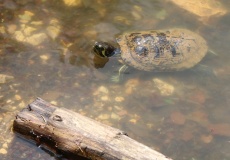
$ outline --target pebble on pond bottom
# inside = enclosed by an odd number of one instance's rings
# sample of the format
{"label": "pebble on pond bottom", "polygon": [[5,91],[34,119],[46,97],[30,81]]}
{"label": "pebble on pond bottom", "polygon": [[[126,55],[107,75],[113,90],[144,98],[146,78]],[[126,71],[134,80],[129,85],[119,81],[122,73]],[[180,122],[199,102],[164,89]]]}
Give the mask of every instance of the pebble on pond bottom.
{"label": "pebble on pond bottom", "polygon": [[3,148],[0,149],[0,154],[7,154],[7,150]]}

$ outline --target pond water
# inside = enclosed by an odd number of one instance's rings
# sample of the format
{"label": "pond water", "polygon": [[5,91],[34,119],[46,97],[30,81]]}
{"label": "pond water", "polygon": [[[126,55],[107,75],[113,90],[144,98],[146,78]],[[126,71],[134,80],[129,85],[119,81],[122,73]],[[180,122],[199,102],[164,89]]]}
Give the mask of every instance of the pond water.
{"label": "pond water", "polygon": [[[187,8],[171,1],[149,0],[142,1],[132,0],[127,1],[117,0],[29,0],[0,0],[0,7],[0,98],[0,159],[14,160],[35,159],[59,159],[51,154],[40,149],[26,141],[14,135],[11,129],[15,114],[38,97],[58,106],[67,108],[124,131],[132,138],[176,160],[225,160],[230,159],[230,87],[229,83],[230,77],[230,29],[230,4],[228,0],[208,0],[204,1],[212,4],[208,13],[202,12],[187,10]],[[157,29],[164,29],[166,28],[186,28],[201,35],[207,42],[209,49],[207,56],[195,67],[181,72],[159,73],[141,71],[131,68],[127,69],[118,82],[114,82],[111,78],[118,74],[119,68],[123,65],[118,56],[103,60],[95,58],[92,49],[95,41],[105,41],[116,45],[115,39],[117,35],[127,31]],[[216,9],[218,13],[212,14]]]}

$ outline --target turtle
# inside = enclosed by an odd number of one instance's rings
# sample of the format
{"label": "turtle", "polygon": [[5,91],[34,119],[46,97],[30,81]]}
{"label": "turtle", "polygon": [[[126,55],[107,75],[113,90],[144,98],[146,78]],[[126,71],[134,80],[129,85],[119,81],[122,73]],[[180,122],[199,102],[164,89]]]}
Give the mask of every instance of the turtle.
{"label": "turtle", "polygon": [[[204,57],[207,54],[208,48],[207,44],[204,38],[198,34],[187,29],[179,28],[171,28],[173,29],[154,30],[127,32],[126,32],[118,36],[116,39],[119,47],[115,47],[109,43],[100,41],[95,42],[93,49],[95,54],[101,57],[107,58],[119,54],[125,65],[119,69],[119,74],[120,76],[121,71],[128,66],[131,66],[139,70],[145,71],[160,72],[165,72],[180,71],[191,68],[200,62]],[[117,77],[119,80],[119,76]]]}

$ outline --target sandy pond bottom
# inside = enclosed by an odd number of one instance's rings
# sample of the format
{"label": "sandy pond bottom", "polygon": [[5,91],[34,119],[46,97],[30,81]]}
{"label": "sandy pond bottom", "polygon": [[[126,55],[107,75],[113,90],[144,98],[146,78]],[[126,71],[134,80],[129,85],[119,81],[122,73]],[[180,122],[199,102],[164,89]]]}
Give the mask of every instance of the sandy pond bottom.
{"label": "sandy pond bottom", "polygon": [[[230,78],[229,69],[229,45],[230,37],[228,16],[229,18],[229,3],[224,0],[218,1],[206,0],[203,4],[211,10],[209,15],[200,8],[193,8],[197,11],[192,11],[187,7],[172,2],[152,1],[128,1],[98,0],[92,1],[88,0],[38,1],[25,0],[21,1],[3,0],[0,6],[2,11],[0,15],[2,24],[0,28],[0,159],[6,160],[25,159],[55,159],[52,154],[45,152],[33,145],[15,136],[11,129],[12,124],[15,114],[36,98],[40,97],[58,106],[67,108],[124,131],[128,133],[130,137],[151,147],[176,160],[213,160],[220,159],[225,160],[230,159],[230,145],[229,140],[230,134],[229,113],[230,93],[229,82]],[[190,29],[205,38],[210,48],[213,52],[208,54],[200,64],[191,69],[182,72],[162,73],[155,73],[138,71],[134,69],[128,69],[119,83],[112,82],[111,77],[117,74],[119,69],[122,65],[117,58],[112,58],[99,66],[95,66],[95,60],[91,50],[93,45],[96,40],[108,41],[114,43],[115,36],[125,31],[180,27]],[[220,10],[222,14],[213,14]]]}

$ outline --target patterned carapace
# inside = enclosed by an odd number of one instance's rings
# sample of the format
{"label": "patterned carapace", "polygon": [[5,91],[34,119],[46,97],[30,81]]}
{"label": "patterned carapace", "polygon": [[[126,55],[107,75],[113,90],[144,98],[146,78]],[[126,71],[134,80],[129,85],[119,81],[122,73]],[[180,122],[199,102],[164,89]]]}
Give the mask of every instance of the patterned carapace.
{"label": "patterned carapace", "polygon": [[207,52],[207,48],[206,41],[199,35],[191,31],[184,29],[171,29],[167,30],[158,30],[135,32],[129,33],[125,33],[121,35],[116,39],[120,47],[121,52],[121,56],[125,63],[126,64],[138,69],[148,71],[154,71],[158,72],[163,71],[173,71],[182,70],[193,67],[196,64],[205,56]]}

